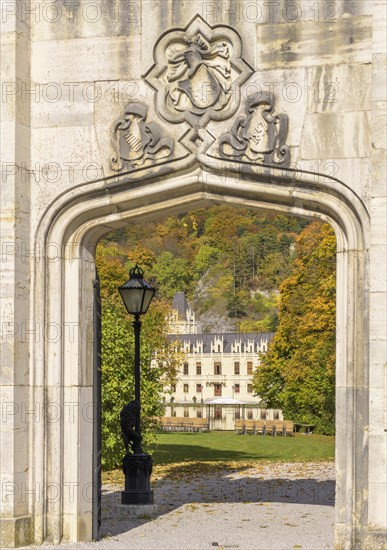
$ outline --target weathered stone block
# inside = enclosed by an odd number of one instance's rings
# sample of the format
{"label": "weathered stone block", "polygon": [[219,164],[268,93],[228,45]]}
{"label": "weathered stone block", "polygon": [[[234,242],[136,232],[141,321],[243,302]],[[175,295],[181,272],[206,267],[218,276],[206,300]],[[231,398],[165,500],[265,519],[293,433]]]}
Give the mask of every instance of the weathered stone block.
{"label": "weathered stone block", "polygon": [[0,544],[2,548],[14,548],[29,545],[34,542],[34,534],[33,530],[34,526],[33,519],[30,515],[17,518],[0,518]]}
{"label": "weathered stone block", "polygon": [[[376,548],[384,550],[386,538],[385,535],[386,510],[387,494],[387,483],[380,480],[376,482],[370,482],[369,487],[368,501],[369,511],[369,523],[377,528],[381,528],[383,531],[379,534],[380,546],[375,546],[375,543],[367,547],[371,549]],[[374,460],[379,460],[375,455]]]}
{"label": "weathered stone block", "polygon": [[370,330],[372,335],[375,340],[379,339],[385,341],[387,332],[387,296],[385,292],[371,292],[370,295]]}
{"label": "weathered stone block", "polygon": [[385,150],[373,150],[371,162],[371,176],[370,180],[371,190],[371,197],[383,197],[387,195],[387,158]]}
{"label": "weathered stone block", "polygon": [[[371,244],[369,253],[370,255],[370,261],[371,265],[370,270],[370,290],[373,292],[387,292],[387,283],[385,275],[386,265],[386,244]],[[376,241],[376,235],[375,238]]]}
{"label": "weathered stone block", "polygon": [[[2,161],[6,166],[17,164],[24,168],[30,168],[30,129],[16,121],[7,121],[1,124],[1,132],[2,136],[1,140],[2,144]],[[8,173],[12,170],[10,169]]]}
{"label": "weathered stone block", "polygon": [[33,128],[56,127],[65,127],[90,126],[93,124],[95,103],[100,100],[100,92],[98,82],[62,83],[61,84],[52,82],[47,84],[34,83],[36,93],[33,98],[31,106],[31,124]]}
{"label": "weathered stone block", "polygon": [[[35,42],[33,46],[32,65],[31,73],[33,81],[41,84],[48,83],[76,83],[103,80],[119,80],[124,74],[128,78],[139,78],[141,70],[138,61],[141,55],[140,50],[140,43],[137,36],[111,38],[58,40]],[[69,57],[73,62],[68,63]]]}
{"label": "weathered stone block", "polygon": [[372,199],[371,206],[371,234],[370,238],[371,246],[373,245],[379,247],[381,254],[385,245],[386,247],[386,225],[387,203],[387,196],[383,197],[377,198]]}
{"label": "weathered stone block", "polygon": [[372,117],[372,145],[374,149],[386,150],[387,140],[387,101],[380,101],[376,102],[373,102]]}
{"label": "weathered stone block", "polygon": [[328,158],[332,159],[341,158],[369,157],[371,153],[370,124],[370,114],[367,112],[350,112],[338,116],[334,113],[330,114],[308,114],[305,119],[305,123],[302,135],[300,154],[300,159],[323,159]]}
{"label": "weathered stone block", "polygon": [[306,21],[275,25],[257,25],[257,53],[256,64],[257,70],[262,69],[301,67],[316,65],[343,63],[368,63],[372,61],[371,51],[372,31],[372,17],[362,16],[360,17],[347,17],[334,22],[322,22]]}
{"label": "weathered stone block", "polygon": [[378,340],[372,339],[370,342],[370,361],[373,366],[370,372],[370,387],[375,388],[381,388],[383,389],[387,387],[387,364],[386,360],[387,356],[387,337],[383,340]]}
{"label": "weathered stone block", "polygon": [[308,111],[325,113],[349,111],[360,111],[369,110],[371,107],[372,66],[356,64],[352,65],[323,65],[307,69],[308,105]]}
{"label": "weathered stone block", "polygon": [[373,14],[374,19],[373,24],[373,53],[376,54],[381,53],[385,56],[386,50],[386,36],[387,16],[386,5],[384,0],[375,0],[373,7]]}
{"label": "weathered stone block", "polygon": [[[378,461],[372,461],[372,471],[370,474],[371,481],[387,481],[387,447],[379,435],[383,434],[385,427],[385,415],[387,411],[387,406],[385,402],[384,388],[373,388],[370,400],[370,414],[369,418],[370,442],[370,447],[375,456],[378,456]],[[385,437],[387,438],[387,433]]]}
{"label": "weathered stone block", "polygon": [[15,70],[16,54],[15,42],[13,33],[6,34],[8,35],[2,34],[0,38],[1,42],[1,46],[2,58],[7,60],[2,69],[1,117],[2,123],[6,121],[13,121],[16,116],[15,104],[16,100],[16,95],[18,86],[16,80]]}
{"label": "weathered stone block", "polygon": [[33,24],[33,39],[38,41],[43,40],[86,38],[109,36],[120,36],[137,35],[141,34],[141,0],[120,0],[116,1],[106,0],[98,0],[91,2],[68,2],[64,0],[59,0],[55,2],[37,2],[34,7]]}
{"label": "weathered stone block", "polygon": [[51,169],[57,172],[47,179],[52,179],[53,183],[61,177],[62,173],[71,166],[75,169],[80,170],[84,170],[91,169],[96,166],[100,166],[99,153],[94,127],[89,126],[37,128],[32,130],[32,164],[36,169],[43,170]]}
{"label": "weathered stone block", "polygon": [[385,54],[380,53],[373,55],[372,67],[373,71],[372,76],[373,76],[372,87],[372,101],[385,101],[387,92],[387,60]]}

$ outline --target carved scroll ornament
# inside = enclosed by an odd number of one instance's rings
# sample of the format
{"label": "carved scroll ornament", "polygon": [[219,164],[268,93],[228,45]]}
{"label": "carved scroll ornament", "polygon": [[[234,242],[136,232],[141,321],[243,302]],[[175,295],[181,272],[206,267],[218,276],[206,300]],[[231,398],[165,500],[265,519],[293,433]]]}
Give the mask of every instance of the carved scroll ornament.
{"label": "carved scroll ornament", "polygon": [[147,113],[147,106],[140,103],[129,103],[125,109],[124,116],[115,122],[113,128],[112,143],[117,154],[111,158],[111,165],[113,170],[118,171],[125,170],[130,171],[143,166],[154,165],[162,160],[172,156],[174,149],[174,143],[172,138],[163,136],[162,130],[160,126],[154,123],[146,123]]}
{"label": "carved scroll ornament", "polygon": [[258,93],[246,98],[245,116],[238,118],[232,126],[230,133],[222,135],[219,140],[219,152],[221,157],[234,160],[241,160],[258,164],[278,164],[286,166],[290,161],[290,155],[289,148],[285,143],[288,131],[288,118],[286,114],[273,115],[274,99],[270,93]]}

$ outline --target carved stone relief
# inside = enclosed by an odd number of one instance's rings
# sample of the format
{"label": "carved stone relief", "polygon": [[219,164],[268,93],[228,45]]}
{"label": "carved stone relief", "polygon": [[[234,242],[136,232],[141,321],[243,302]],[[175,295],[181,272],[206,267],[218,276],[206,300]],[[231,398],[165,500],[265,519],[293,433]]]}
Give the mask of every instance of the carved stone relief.
{"label": "carved stone relief", "polygon": [[151,122],[146,123],[147,113],[147,106],[140,103],[131,103],[126,106],[123,117],[118,119],[114,124],[113,129],[112,143],[116,154],[111,159],[111,166],[113,170],[118,171],[124,170],[129,171],[143,166],[156,164],[161,160],[171,157],[174,150],[174,143],[172,138],[163,136],[163,132],[159,125]]}
{"label": "carved stone relief", "polygon": [[123,117],[114,122],[112,141],[115,153],[111,160],[111,167],[115,172],[136,171],[145,168],[159,168],[162,163],[166,170],[172,163],[175,169],[178,163],[196,162],[200,157],[204,163],[206,157],[264,165],[288,165],[290,161],[289,148],[285,145],[288,129],[288,117],[284,114],[274,114],[274,97],[267,93],[260,93],[249,96],[245,102],[244,115],[237,118],[229,132],[217,138],[205,128],[210,121],[223,121],[231,118],[241,106],[241,86],[253,73],[253,69],[242,59],[242,42],[239,34],[230,27],[222,26],[211,27],[198,14],[185,29],[174,29],[166,33],[157,41],[154,51],[154,64],[143,79],[155,90],[155,111],[165,122],[176,124],[185,123],[179,136],[177,127],[171,129],[176,140],[164,135],[164,130],[160,125],[147,121],[147,106],[141,103],[131,103],[127,105]]}
{"label": "carved stone relief", "polygon": [[288,118],[286,114],[273,115],[274,99],[272,95],[267,93],[257,93],[247,98],[245,108],[245,116],[237,118],[229,133],[222,135],[219,140],[219,152],[221,157],[236,160],[241,160],[258,164],[275,164],[288,165],[290,161],[289,147],[285,145],[288,129]]}
{"label": "carved stone relief", "polygon": [[242,45],[240,35],[229,27],[211,27],[198,15],[185,29],[174,29],[162,36],[156,44],[154,54],[155,63],[144,78],[156,91],[156,107],[159,114],[168,122],[179,123],[186,121],[194,128],[202,128],[211,120],[225,120],[235,113],[240,103],[240,86],[255,72],[242,58]]}

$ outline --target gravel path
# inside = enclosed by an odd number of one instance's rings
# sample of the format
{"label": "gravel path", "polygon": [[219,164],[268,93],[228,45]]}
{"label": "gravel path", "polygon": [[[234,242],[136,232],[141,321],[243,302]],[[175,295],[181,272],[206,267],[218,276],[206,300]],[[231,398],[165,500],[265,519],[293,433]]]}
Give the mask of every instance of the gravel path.
{"label": "gravel path", "polygon": [[127,518],[125,507],[120,505],[120,488],[104,485],[103,496],[102,540],[94,543],[81,543],[57,546],[44,545],[45,550],[95,549],[162,550],[235,550],[284,550],[296,548],[307,550],[333,549],[334,499],[335,484],[334,464],[330,462],[299,464],[289,463],[260,465],[241,469],[219,471],[175,479],[166,478],[157,480],[153,485],[158,512],[154,515],[145,515],[139,519]]}

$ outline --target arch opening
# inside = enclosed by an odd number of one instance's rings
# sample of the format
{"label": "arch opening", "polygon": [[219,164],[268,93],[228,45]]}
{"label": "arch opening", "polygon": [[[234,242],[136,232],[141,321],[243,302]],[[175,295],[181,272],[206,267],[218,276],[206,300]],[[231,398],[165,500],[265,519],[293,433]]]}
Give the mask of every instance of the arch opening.
{"label": "arch opening", "polygon": [[[216,203],[223,203],[276,212],[282,212],[327,222],[334,228],[337,240],[337,303],[336,404],[337,410],[336,455],[337,482],[335,535],[337,548],[350,547],[367,521],[367,502],[363,492],[369,472],[366,451],[362,454],[357,453],[358,448],[366,449],[364,428],[368,415],[368,367],[366,350],[368,305],[366,301],[367,261],[365,235],[369,217],[359,198],[346,186],[337,180],[306,172],[268,168],[255,175],[245,175],[241,179],[239,169],[231,166],[227,172],[203,165],[176,174],[144,181],[141,185],[123,181],[121,185],[110,185],[103,181],[78,187],[62,197],[47,212],[36,238],[46,254],[46,261],[36,263],[33,285],[35,295],[45,295],[44,303],[35,300],[34,315],[47,326],[59,326],[63,338],[51,338],[33,346],[33,364],[45,366],[34,371],[34,391],[47,406],[55,402],[63,412],[71,403],[77,405],[72,423],[63,414],[59,423],[47,420],[34,430],[34,462],[31,474],[33,484],[39,483],[42,491],[34,509],[36,542],[49,539],[55,542],[90,540],[92,532],[92,467],[93,419],[86,410],[93,401],[93,344],[87,333],[93,322],[93,282],[95,275],[94,255],[97,242],[105,233],[131,222],[141,221],[194,209]],[[51,499],[46,495],[51,483],[59,488],[59,498]]]}

